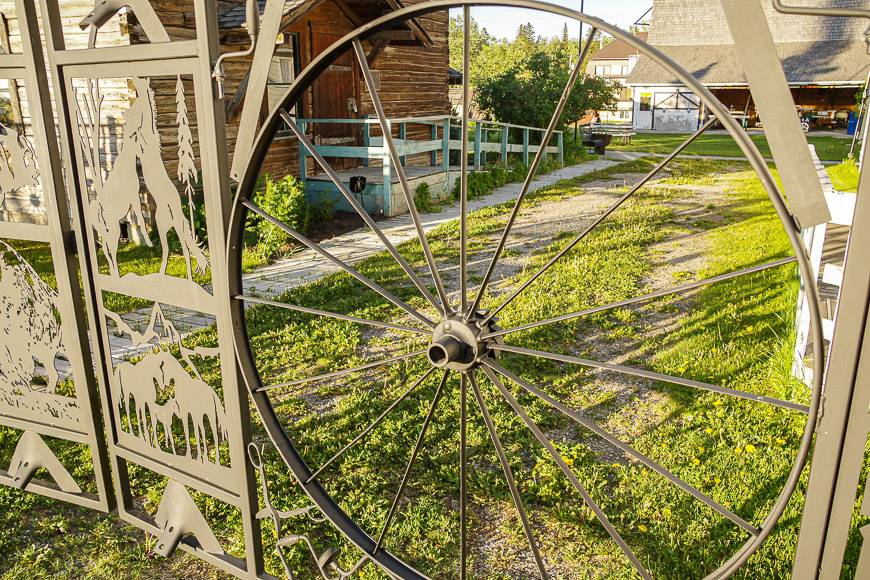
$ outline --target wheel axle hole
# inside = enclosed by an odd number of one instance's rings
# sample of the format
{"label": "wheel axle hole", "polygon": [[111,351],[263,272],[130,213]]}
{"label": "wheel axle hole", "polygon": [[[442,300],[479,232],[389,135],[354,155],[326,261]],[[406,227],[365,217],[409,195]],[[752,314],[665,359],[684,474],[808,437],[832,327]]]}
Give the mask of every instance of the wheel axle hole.
{"label": "wheel axle hole", "polygon": [[437,367],[441,367],[448,364],[449,360],[447,351],[441,344],[431,344],[427,352],[427,357],[432,364]]}

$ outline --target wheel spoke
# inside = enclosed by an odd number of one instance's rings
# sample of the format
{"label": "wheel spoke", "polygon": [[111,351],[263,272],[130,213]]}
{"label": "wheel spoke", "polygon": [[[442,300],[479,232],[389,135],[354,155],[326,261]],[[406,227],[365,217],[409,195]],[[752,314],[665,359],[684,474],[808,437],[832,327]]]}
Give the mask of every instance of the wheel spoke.
{"label": "wheel spoke", "polygon": [[597,30],[593,26],[577,64],[572,71],[541,142],[540,147],[535,156],[498,244],[472,304],[466,313],[466,318],[477,310],[497,265],[520,209],[523,201],[527,194],[541,161],[546,154],[546,150],[573,89],[582,71],[585,59]]}
{"label": "wheel spoke", "polygon": [[481,327],[485,326],[488,322],[548,270],[566,254],[570,251],[598,226],[637,192],[710,127],[719,119],[714,116],[697,131],[685,140],[667,157],[660,162],[626,193],[589,225],[566,246],[541,268],[518,288],[496,308],[489,312],[485,319],[480,322]]}
{"label": "wheel spoke", "polygon": [[469,375],[473,391],[500,463],[514,503],[523,527],[527,540],[540,574],[541,578],[547,578],[547,572],[542,560],[527,517],[521,496],[517,488],[514,476],[484,399],[473,373]]}
{"label": "wheel spoke", "polygon": [[376,554],[382,546],[388,532],[397,508],[402,496],[414,463],[422,446],[426,433],[436,410],[450,373],[450,371],[445,371],[438,388],[432,400],[429,411],[421,428],[413,450],[408,462],[398,489],[386,518],[373,551]]}
{"label": "wheel spoke", "polygon": [[460,508],[460,579],[464,580],[467,575],[467,497],[466,481],[467,477],[467,379],[465,372],[460,377],[460,496],[459,500]]}
{"label": "wheel spoke", "polygon": [[392,303],[431,327],[435,324],[428,318],[381,286],[360,273],[355,269],[330,253],[288,225],[267,213],[251,200],[244,200],[241,204],[287,233],[299,242],[333,263],[341,269]]}
{"label": "wheel spoke", "polygon": [[[355,39],[353,45],[373,107],[378,117],[383,135],[384,146],[388,149],[394,168],[399,179],[408,208],[416,229],[419,240],[439,296],[444,314],[451,314],[452,310],[438,269],[419,217],[415,204],[414,198],[410,190],[400,156],[393,141],[391,131],[380,100],[379,93],[372,76],[363,47],[359,39]],[[384,184],[385,188],[389,189],[390,184]]]}
{"label": "wheel spoke", "polygon": [[371,230],[381,241],[389,252],[426,299],[437,309],[439,305],[436,299],[403,256],[398,251],[360,203],[356,199],[347,188],[331,166],[292,119],[285,109],[279,112],[284,121],[309,153],[316,161],[328,176],[344,197]]}
{"label": "wheel spoke", "polygon": [[674,384],[772,405],[806,413],[810,412],[808,407],[797,403],[723,387],[703,382],[659,373],[622,365],[605,363],[589,359],[506,345],[492,344],[490,348],[500,351],[536,357],[619,373],[619,374],[636,376],[666,383]]}
{"label": "wheel spoke", "polygon": [[[460,287],[461,312],[466,312],[468,295],[467,256],[467,216],[468,186],[468,162],[469,114],[471,107],[470,65],[471,7],[465,5],[463,15],[464,20],[463,53],[463,97],[461,158],[460,163],[461,170],[460,179]],[[444,138],[449,139],[449,135]]]}
{"label": "wheel spoke", "polygon": [[486,366],[482,367],[483,372],[496,387],[539,442],[548,452],[597,518],[611,537],[624,553],[636,570],[643,578],[651,580],[651,575],[641,563],[598,505],[593,499],[567,464],[553,444],[530,417],[510,392],[501,382],[490,367]]}
{"label": "wheel spoke", "polygon": [[255,389],[254,392],[259,392],[281,388],[297,386],[313,382],[337,378],[392,363],[404,360],[426,354],[426,349],[395,356],[389,358],[348,369],[319,375],[307,378],[275,384],[261,386]]}
{"label": "wheel spoke", "polygon": [[796,257],[787,258],[697,281],[644,295],[583,310],[504,330],[500,330],[482,335],[482,339],[492,338],[574,319],[581,317],[670,295],[687,291],[719,282],[790,264],[796,262]]}
{"label": "wheel spoke", "polygon": [[436,368],[432,367],[421,377],[416,381],[366,428],[327,461],[321,465],[321,467],[311,474],[305,482],[306,485],[318,477],[330,465],[370,433],[403,401],[422,383],[435,372]]}
{"label": "wheel spoke", "polygon": [[638,450],[620,440],[601,428],[598,424],[559,402],[542,391],[538,388],[497,364],[491,362],[490,367],[498,373],[517,384],[533,395],[539,398],[554,408],[619,449],[624,453],[633,457],[691,495],[750,533],[756,536],[760,533],[759,529],[686,482]]}
{"label": "wheel spoke", "polygon": [[249,303],[269,306],[298,312],[347,321],[370,326],[401,331],[430,336],[432,331],[380,321],[370,320],[342,314],[310,308],[292,304],[265,299],[247,295],[236,295],[235,299]]}

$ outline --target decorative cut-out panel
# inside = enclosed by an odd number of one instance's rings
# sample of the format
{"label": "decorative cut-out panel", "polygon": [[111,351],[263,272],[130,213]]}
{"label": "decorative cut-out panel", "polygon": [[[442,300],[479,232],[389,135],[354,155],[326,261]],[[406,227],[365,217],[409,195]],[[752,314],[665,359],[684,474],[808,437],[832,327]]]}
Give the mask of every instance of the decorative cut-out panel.
{"label": "decorative cut-out panel", "polygon": [[[98,399],[78,273],[69,257],[76,251],[71,236],[70,214],[63,185],[63,174],[34,4],[20,0],[0,2],[0,157],[0,427],[17,445],[0,463],[0,483],[101,510],[109,510],[113,506],[102,425],[92,406]],[[80,458],[84,447],[90,449],[91,466],[68,468],[72,455]]]}
{"label": "decorative cut-out panel", "polygon": [[[87,49],[69,40],[67,7],[59,0],[41,0],[48,30],[46,41],[54,91],[59,100],[58,121],[63,126],[62,145],[67,152],[66,175],[81,227],[76,230],[94,344],[98,345],[97,367],[102,383],[102,404],[120,517],[155,536],[155,552],[168,557],[179,547],[235,576],[257,578],[262,568],[254,480],[244,458],[250,427],[246,394],[238,382],[230,331],[225,253],[225,205],[229,197],[224,134],[210,72],[219,49],[217,31],[206,24],[216,22],[216,3],[205,0],[182,0],[170,9],[144,0],[94,2],[93,11],[77,20],[88,35]],[[218,524],[203,516],[203,507],[215,501],[242,516],[244,547],[222,548],[211,528]],[[114,22],[127,20],[129,46],[104,44],[114,33]],[[187,39],[175,41],[166,32],[188,29]],[[188,12],[183,23],[172,19]]]}
{"label": "decorative cut-out panel", "polygon": [[[76,132],[88,197],[85,218],[98,252],[99,273],[107,277],[106,284],[124,292],[158,282],[163,289],[176,296],[189,297],[192,304],[210,303],[210,259],[205,246],[204,213],[196,191],[200,184],[200,172],[194,146],[196,138],[189,116],[194,103],[188,98],[182,74],[167,78],[135,77],[124,79],[76,79],[73,85],[76,108]],[[107,92],[119,86],[127,87],[124,93],[129,100],[126,108],[107,108]]]}
{"label": "decorative cut-out panel", "polygon": [[[229,428],[225,405],[218,391],[205,380],[200,369],[206,366],[214,371],[220,349],[209,346],[187,346],[182,330],[165,314],[161,304],[153,304],[147,323],[137,328],[136,321],[144,310],[125,316],[105,310],[113,351],[113,365],[110,383],[115,424],[120,426],[119,446],[162,461],[176,468],[208,474],[210,479],[221,476],[221,469],[231,465],[228,449]],[[203,318],[196,313],[185,312],[180,317]]]}
{"label": "decorative cut-out panel", "polygon": [[57,290],[47,284],[25,258],[8,243],[0,239],[0,345],[0,414],[35,423],[80,431],[83,420],[75,395],[72,373],[65,347],[59,312]]}

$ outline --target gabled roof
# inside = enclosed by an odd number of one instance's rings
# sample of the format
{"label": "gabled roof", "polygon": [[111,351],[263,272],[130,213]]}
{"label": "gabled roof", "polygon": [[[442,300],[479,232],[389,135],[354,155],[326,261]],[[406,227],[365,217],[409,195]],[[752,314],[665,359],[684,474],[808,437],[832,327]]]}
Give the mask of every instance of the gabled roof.
{"label": "gabled roof", "polygon": [[[590,61],[601,60],[614,60],[627,59],[639,53],[637,49],[620,39],[616,39],[605,47],[594,54],[589,59]],[[646,41],[648,32],[637,32],[635,36],[642,40]]]}
{"label": "gabled roof", "polygon": [[[865,20],[858,18],[837,18],[785,15],[774,10],[771,0],[762,0],[770,28],[789,83],[794,84],[838,83],[860,84],[866,79],[869,58],[864,40]],[[746,84],[745,78],[733,47],[733,42],[719,0],[654,0],[649,42],[707,85]],[[628,84],[681,84],[643,54],[627,80]],[[870,7],[870,0],[826,0],[826,7]]]}

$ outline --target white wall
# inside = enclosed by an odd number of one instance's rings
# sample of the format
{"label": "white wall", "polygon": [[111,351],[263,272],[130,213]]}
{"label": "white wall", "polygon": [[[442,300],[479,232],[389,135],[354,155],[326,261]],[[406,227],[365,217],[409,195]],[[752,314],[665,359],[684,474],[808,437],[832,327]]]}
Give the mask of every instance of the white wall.
{"label": "white wall", "polygon": [[[698,100],[684,86],[645,86],[633,85],[633,128],[637,130],[652,130],[670,133],[693,132],[699,127],[700,109],[696,108],[660,108],[656,106],[679,91],[694,100]],[[680,106],[685,106],[688,99],[680,98]],[[648,104],[648,110],[641,110],[643,104]]]}

